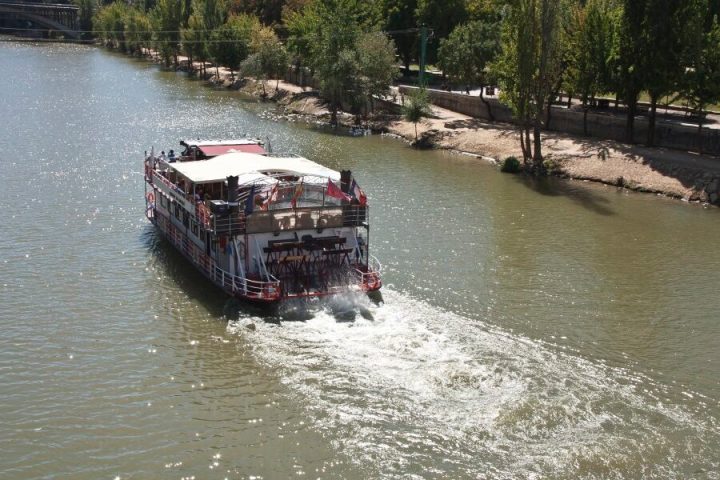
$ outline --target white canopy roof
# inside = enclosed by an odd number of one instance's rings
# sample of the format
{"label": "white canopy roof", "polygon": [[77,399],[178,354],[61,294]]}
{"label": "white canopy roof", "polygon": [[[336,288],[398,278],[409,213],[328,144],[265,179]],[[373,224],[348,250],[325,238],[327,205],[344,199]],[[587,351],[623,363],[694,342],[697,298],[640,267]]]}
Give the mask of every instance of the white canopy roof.
{"label": "white canopy roof", "polygon": [[274,174],[283,174],[296,175],[300,177],[319,177],[330,178],[337,181],[341,178],[338,172],[301,157],[275,157],[243,152],[235,152],[225,154],[206,160],[184,162],[168,164],[168,166],[196,184],[220,182],[225,180],[229,176],[239,176],[239,185],[251,182],[260,183],[275,183],[274,179],[268,176]]}

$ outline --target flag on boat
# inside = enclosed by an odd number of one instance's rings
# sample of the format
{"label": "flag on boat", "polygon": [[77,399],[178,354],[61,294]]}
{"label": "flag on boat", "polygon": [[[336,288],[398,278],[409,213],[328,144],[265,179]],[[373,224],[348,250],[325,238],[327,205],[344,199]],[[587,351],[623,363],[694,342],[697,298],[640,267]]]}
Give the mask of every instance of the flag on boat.
{"label": "flag on boat", "polygon": [[349,201],[351,200],[351,197],[343,192],[330,178],[328,178],[327,193],[328,196],[342,200]]}
{"label": "flag on boat", "polygon": [[274,184],[271,190],[270,190],[266,199],[262,204],[262,210],[268,210],[271,203],[276,202],[278,195],[278,183]]}
{"label": "flag on boat", "polygon": [[359,186],[353,178],[350,189],[350,191],[353,197],[358,200],[359,204],[363,206],[367,204],[367,198],[364,192]]}
{"label": "flag on boat", "polygon": [[292,208],[296,208],[297,206],[297,201],[302,194],[303,192],[303,183],[301,179],[301,182],[296,185],[294,193],[292,198],[291,201]]}

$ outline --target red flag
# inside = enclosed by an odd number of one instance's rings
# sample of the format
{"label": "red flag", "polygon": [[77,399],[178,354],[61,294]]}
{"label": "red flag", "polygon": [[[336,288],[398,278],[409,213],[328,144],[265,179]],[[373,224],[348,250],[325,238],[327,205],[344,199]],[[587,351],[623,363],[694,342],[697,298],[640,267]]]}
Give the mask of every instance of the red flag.
{"label": "red flag", "polygon": [[337,187],[331,179],[328,179],[327,192],[328,196],[342,200],[350,201],[351,197],[343,192],[339,187]]}

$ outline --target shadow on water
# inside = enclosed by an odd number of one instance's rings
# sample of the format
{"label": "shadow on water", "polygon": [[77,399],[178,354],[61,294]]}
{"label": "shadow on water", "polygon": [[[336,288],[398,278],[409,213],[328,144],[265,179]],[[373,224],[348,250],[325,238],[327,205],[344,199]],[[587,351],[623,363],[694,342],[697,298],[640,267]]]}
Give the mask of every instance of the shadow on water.
{"label": "shadow on water", "polygon": [[353,322],[359,317],[368,320],[374,320],[369,306],[382,303],[382,295],[378,292],[373,292],[369,295],[361,292],[329,296],[287,300],[275,305],[267,305],[248,302],[228,295],[206,278],[168,241],[150,224],[141,235],[141,241],[151,255],[150,263],[157,267],[190,298],[196,300],[216,318],[226,321],[249,317],[258,319],[264,322],[278,324],[284,321],[309,321],[321,312],[329,313],[339,322]]}
{"label": "shadow on water", "polygon": [[557,197],[563,197],[573,201],[579,205],[595,213],[606,216],[615,215],[615,212],[606,205],[610,202],[605,198],[592,192],[590,188],[579,188],[566,180],[552,177],[535,177],[528,175],[514,175],[515,180],[534,192],[544,196]]}

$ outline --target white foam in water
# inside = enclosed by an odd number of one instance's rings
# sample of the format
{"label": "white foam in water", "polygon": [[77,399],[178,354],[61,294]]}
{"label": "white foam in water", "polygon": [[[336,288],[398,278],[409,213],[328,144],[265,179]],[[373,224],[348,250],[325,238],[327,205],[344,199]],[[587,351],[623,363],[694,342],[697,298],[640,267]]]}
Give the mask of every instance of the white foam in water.
{"label": "white foam in water", "polygon": [[[690,475],[696,478],[717,478],[718,461],[709,461],[720,444],[716,421],[701,420],[678,406],[665,406],[643,392],[651,387],[637,388],[637,376],[577,358],[524,338],[493,330],[483,323],[442,310],[393,291],[384,290],[385,305],[375,307],[365,300],[360,309],[369,308],[374,321],[358,315],[354,322],[341,322],[327,310],[316,313],[309,321],[271,324],[256,318],[242,318],[229,324],[228,329],[246,337],[258,360],[279,370],[284,381],[303,403],[316,426],[366,469],[375,469],[377,476],[435,477],[542,478],[564,476],[588,478],[634,478]],[[255,332],[241,327],[249,322],[257,324]]]}

